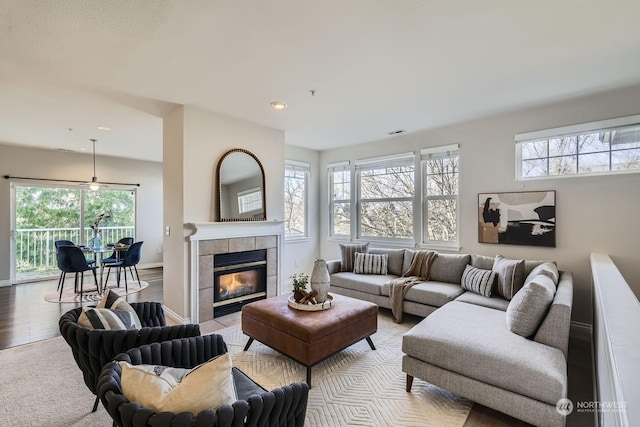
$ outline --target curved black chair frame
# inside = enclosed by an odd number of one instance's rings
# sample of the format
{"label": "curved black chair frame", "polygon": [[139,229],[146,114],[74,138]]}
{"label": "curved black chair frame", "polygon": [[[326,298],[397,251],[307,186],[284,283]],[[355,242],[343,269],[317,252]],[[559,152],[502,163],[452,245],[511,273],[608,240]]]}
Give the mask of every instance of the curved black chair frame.
{"label": "curved black chair frame", "polygon": [[196,324],[166,326],[165,318],[161,303],[154,302],[129,303],[137,313],[143,329],[135,330],[115,330],[91,329],[80,326],[77,322],[83,307],[73,309],[62,315],[59,321],[60,332],[71,348],[75,360],[83,375],[85,384],[96,397],[93,408],[95,413],[99,401],[97,389],[98,379],[103,367],[113,360],[115,356],[128,350],[147,344],[158,342],[168,341],[179,338],[200,336],[200,327]]}
{"label": "curved black chair frame", "polygon": [[254,382],[241,371],[236,368],[232,371],[239,399],[231,405],[224,405],[218,409],[205,410],[195,416],[188,411],[176,414],[167,412],[158,413],[135,402],[130,402],[121,392],[121,369],[117,361],[125,361],[135,365],[144,364],[156,364],[175,367],[192,368],[228,351],[221,335],[213,334],[199,337],[187,338],[142,346],[117,356],[114,361],[105,366],[100,377],[98,386],[100,399],[114,421],[113,426],[154,427],[241,427],[303,427],[306,415],[309,387],[305,382],[297,382],[268,392]]}

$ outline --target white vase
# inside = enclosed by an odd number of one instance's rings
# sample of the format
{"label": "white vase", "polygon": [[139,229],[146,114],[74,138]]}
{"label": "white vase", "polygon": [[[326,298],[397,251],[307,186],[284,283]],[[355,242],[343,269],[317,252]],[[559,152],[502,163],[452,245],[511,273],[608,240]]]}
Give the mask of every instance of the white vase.
{"label": "white vase", "polygon": [[326,262],[324,259],[319,259],[314,262],[314,267],[310,279],[310,283],[311,289],[316,291],[317,293],[315,298],[318,303],[324,303],[328,298],[328,293],[330,285],[330,278]]}

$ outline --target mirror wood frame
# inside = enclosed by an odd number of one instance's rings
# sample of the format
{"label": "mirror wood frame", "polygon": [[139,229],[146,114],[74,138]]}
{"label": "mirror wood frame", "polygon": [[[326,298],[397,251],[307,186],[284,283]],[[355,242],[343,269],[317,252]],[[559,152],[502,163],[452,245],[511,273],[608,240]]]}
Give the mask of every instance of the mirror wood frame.
{"label": "mirror wood frame", "polygon": [[[217,182],[216,189],[216,221],[219,222],[244,221],[266,221],[266,208],[265,185],[265,175],[263,166],[259,159],[251,152],[244,149],[238,148],[227,151],[220,159],[217,165],[216,172],[216,178]],[[248,155],[253,158],[260,169],[262,181],[262,218],[221,218],[222,192],[222,184],[220,174],[221,168],[226,158],[233,153],[242,153]]]}

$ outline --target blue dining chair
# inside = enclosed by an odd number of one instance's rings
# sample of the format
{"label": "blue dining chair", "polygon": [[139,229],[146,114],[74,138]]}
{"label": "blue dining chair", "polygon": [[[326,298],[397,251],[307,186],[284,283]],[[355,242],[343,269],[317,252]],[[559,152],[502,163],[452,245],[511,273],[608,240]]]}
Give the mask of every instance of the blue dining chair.
{"label": "blue dining chair", "polygon": [[61,300],[64,286],[64,276],[68,273],[75,273],[74,291],[78,292],[78,273],[80,273],[80,297],[82,298],[83,291],[84,273],[86,271],[92,271],[96,287],[100,292],[100,287],[98,283],[96,271],[98,267],[95,265],[89,265],[82,250],[78,247],[74,245],[63,245],[59,246],[57,255],[58,265],[62,273],[60,285],[60,293],[59,300]]}
{"label": "blue dining chair", "polygon": [[[60,261],[58,256],[59,252],[59,247],[64,245],[67,246],[75,246],[75,243],[69,240],[55,240],[54,243],[56,250],[56,258],[58,265],[59,269],[60,267]],[[65,278],[66,274],[61,268],[61,273],[58,284],[57,291],[60,290],[60,287]],[[97,261],[93,260],[87,260],[88,264],[93,264]]]}
{"label": "blue dining chair", "polygon": [[[121,257],[119,255],[117,250],[114,250],[110,257],[106,257],[108,258],[103,258],[102,263],[105,264],[110,263],[114,263],[120,260]],[[127,246],[129,246],[133,244],[134,239],[131,237],[126,237],[119,240],[118,240],[117,244],[123,244]]]}
{"label": "blue dining chair", "polygon": [[136,267],[140,260],[141,256],[141,247],[144,242],[140,241],[130,245],[121,260],[112,263],[104,264],[108,268],[105,285],[108,281],[109,274],[112,267],[117,267],[117,280],[118,288],[120,285],[120,280],[121,270],[124,270],[125,288],[125,292],[128,292],[127,273],[127,267],[128,267],[133,280],[133,271],[130,267],[134,268],[139,285],[141,287],[138,271]]}

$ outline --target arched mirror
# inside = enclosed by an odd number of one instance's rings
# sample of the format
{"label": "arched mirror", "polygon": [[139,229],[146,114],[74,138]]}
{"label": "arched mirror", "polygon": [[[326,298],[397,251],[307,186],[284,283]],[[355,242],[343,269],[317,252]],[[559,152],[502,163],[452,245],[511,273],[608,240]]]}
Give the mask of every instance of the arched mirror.
{"label": "arched mirror", "polygon": [[265,187],[265,177],[263,168],[257,157],[252,153],[243,149],[234,149],[225,153],[219,161],[216,172],[217,185],[216,190],[217,205],[216,212],[217,221],[262,221],[266,219]]}

